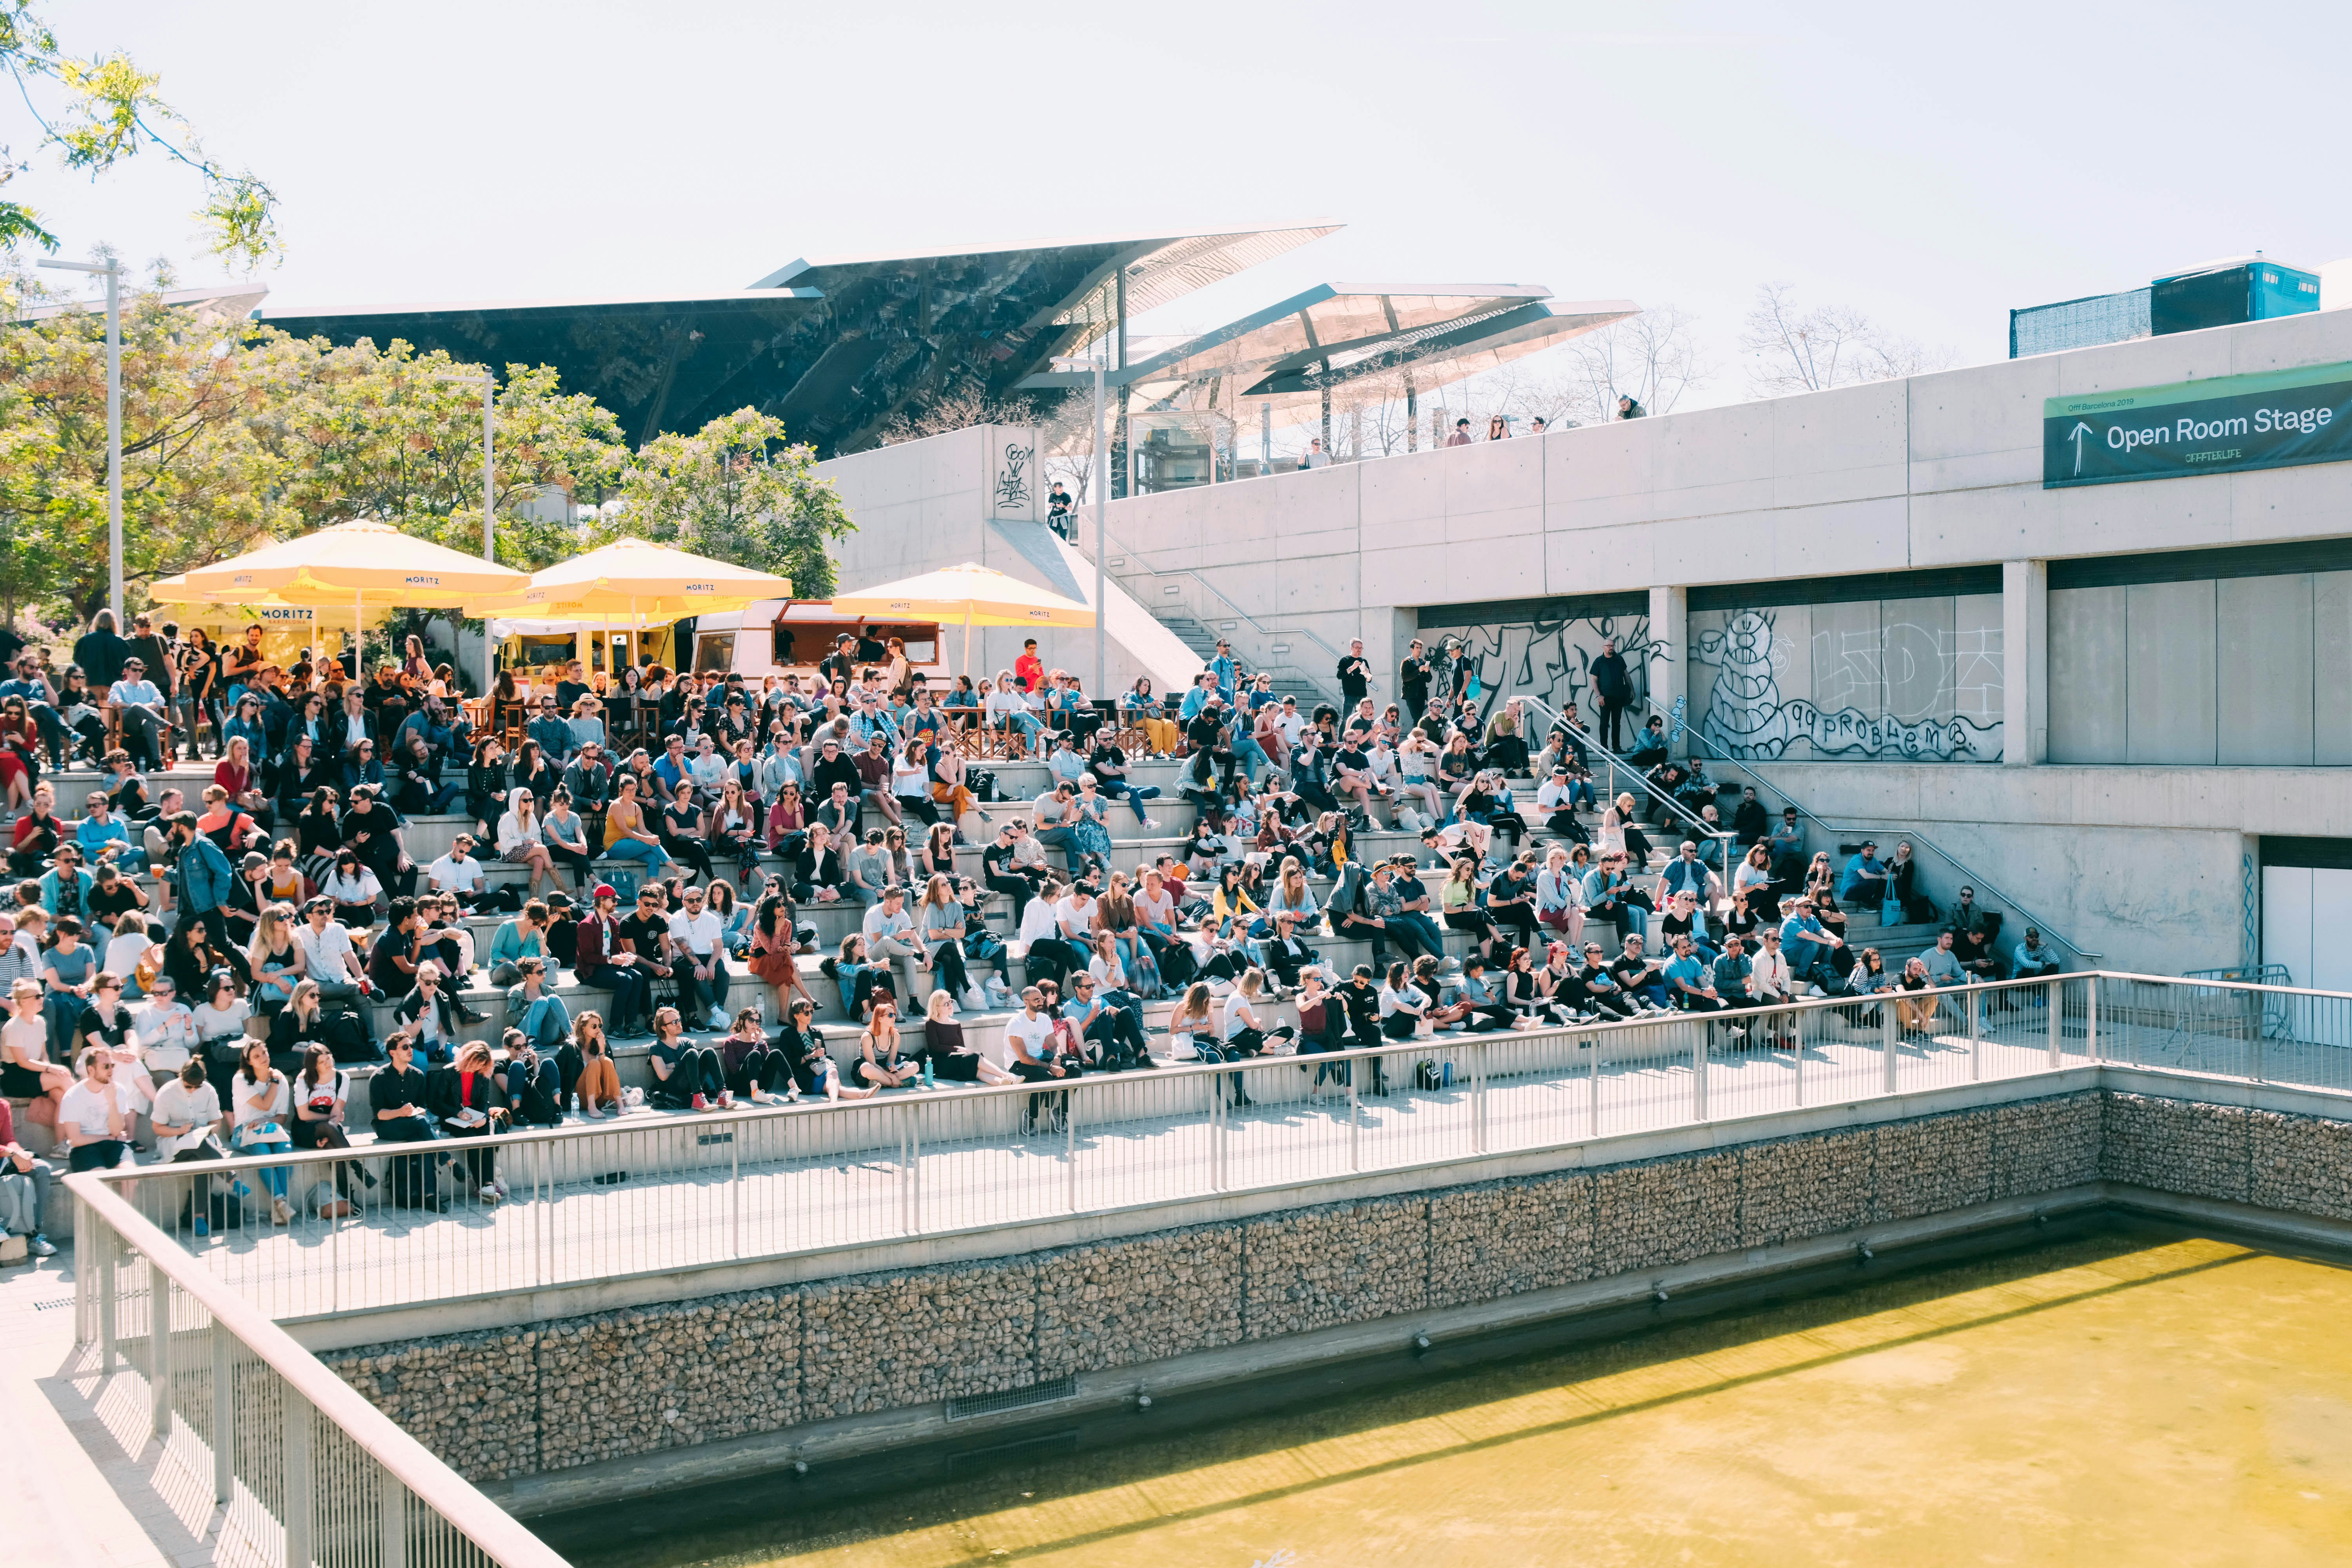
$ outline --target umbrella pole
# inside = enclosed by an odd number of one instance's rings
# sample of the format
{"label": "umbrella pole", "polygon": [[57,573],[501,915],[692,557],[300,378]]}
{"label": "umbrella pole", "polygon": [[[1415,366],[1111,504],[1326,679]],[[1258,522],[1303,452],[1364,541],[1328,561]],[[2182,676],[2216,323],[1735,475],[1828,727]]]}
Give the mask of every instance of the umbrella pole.
{"label": "umbrella pole", "polygon": [[967,605],[963,626],[963,641],[962,671],[967,679],[971,678],[971,606]]}
{"label": "umbrella pole", "polygon": [[354,600],[354,613],[355,620],[352,667],[353,680],[356,684],[364,679],[364,652],[363,589],[355,588]]}

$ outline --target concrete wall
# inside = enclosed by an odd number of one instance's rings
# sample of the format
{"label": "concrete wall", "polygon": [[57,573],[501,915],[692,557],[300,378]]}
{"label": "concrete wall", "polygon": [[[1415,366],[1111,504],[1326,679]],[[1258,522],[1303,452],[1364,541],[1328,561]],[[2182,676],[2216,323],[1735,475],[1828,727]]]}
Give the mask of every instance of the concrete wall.
{"label": "concrete wall", "polygon": [[1702,754],[1756,760],[1830,758],[1998,763],[2003,754],[2004,657],[2002,597],[1993,594],[1699,610],[1688,615],[1686,659],[1690,722],[1705,744]]}
{"label": "concrete wall", "polygon": [[2352,710],[2332,697],[2352,689],[2352,572],[2327,572],[2060,589],[2051,593],[2051,761],[2057,763],[2338,766],[2352,763]]}
{"label": "concrete wall", "polygon": [[[2082,946],[2103,954],[2102,966],[2162,974],[2252,961],[2260,910],[2249,910],[2254,837],[2265,834],[2352,837],[2352,793],[2336,773],[2312,769],[2058,766],[1995,769],[1927,763],[1860,768],[1824,763],[1759,765],[1758,773],[1835,826],[1874,829],[1885,847],[1889,835],[1920,831]],[[1929,896],[1945,903],[1955,890],[1948,869],[1929,866]],[[1761,794],[1776,808],[1779,799],[1769,786]]]}
{"label": "concrete wall", "polygon": [[327,1364],[472,1480],[507,1481],[740,1436],[1029,1386],[1053,1378],[1130,1366],[1682,1265],[1693,1260],[2082,1185],[2101,1173],[2100,1096],[2085,1091],[1643,1161],[1307,1207],[1016,1256],[897,1270],[324,1354]]}

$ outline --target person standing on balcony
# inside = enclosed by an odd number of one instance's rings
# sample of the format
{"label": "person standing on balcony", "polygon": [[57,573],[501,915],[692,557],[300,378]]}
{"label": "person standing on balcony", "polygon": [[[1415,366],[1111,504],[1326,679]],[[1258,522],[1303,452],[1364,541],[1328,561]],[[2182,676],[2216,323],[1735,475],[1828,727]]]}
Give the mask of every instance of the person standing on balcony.
{"label": "person standing on balcony", "polygon": [[1617,650],[1615,637],[1604,638],[1601,652],[1588,664],[1588,677],[1600,706],[1601,744],[1610,751],[1621,751],[1623,716],[1634,695],[1625,658]]}
{"label": "person standing on balcony", "polygon": [[1320,437],[1310,439],[1309,448],[1300,460],[1299,466],[1301,469],[1321,468],[1328,466],[1331,460],[1328,453],[1325,450]]}
{"label": "person standing on balcony", "polygon": [[1454,432],[1446,440],[1445,445],[1450,447],[1473,444],[1473,438],[1470,433],[1470,421],[1465,417],[1455,420]]}
{"label": "person standing on balcony", "polygon": [[1360,638],[1350,639],[1348,654],[1339,661],[1336,673],[1343,693],[1343,708],[1351,712],[1370,696],[1370,668],[1363,652],[1364,645]]}

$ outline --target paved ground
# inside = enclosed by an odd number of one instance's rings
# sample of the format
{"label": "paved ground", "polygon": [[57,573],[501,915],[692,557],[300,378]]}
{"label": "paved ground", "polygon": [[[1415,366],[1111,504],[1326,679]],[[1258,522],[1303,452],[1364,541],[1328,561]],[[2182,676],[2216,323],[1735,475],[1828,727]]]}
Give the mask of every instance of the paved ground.
{"label": "paved ground", "polygon": [[[740,1119],[639,1118],[569,1145],[559,1162],[505,1160],[510,1201],[490,1207],[469,1200],[442,1217],[377,1205],[339,1223],[314,1220],[188,1239],[215,1269],[276,1317],[294,1317],[609,1277],[1081,1212],[1581,1140],[1687,1122],[1698,1117],[1697,1025],[1650,1031],[1645,1048],[1611,1043],[1596,1075],[1590,1049],[1559,1034],[1452,1037],[1390,1058],[1387,1097],[1323,1088],[1287,1060],[1259,1065],[1245,1075],[1251,1108],[1219,1104],[1227,1073],[1088,1079],[1068,1129],[1024,1136],[1017,1122],[1026,1094],[911,1093],[843,1110]],[[1883,1093],[1886,1058],[1877,1037],[1813,1023],[1802,1055],[1716,1037],[1707,1053],[1705,1114],[1720,1119]],[[1906,1091],[2048,1069],[2047,1013],[1998,1013],[1979,1044],[1958,1033],[1911,1039],[1895,1052],[1898,1087]],[[1413,1063],[1453,1058],[1457,1071],[1450,1088],[1412,1089]],[[158,1182],[142,1208],[178,1204]],[[1489,1076],[1482,1088],[1471,1081],[1474,1055]],[[623,1172],[628,1180],[603,1185],[586,1177]]]}

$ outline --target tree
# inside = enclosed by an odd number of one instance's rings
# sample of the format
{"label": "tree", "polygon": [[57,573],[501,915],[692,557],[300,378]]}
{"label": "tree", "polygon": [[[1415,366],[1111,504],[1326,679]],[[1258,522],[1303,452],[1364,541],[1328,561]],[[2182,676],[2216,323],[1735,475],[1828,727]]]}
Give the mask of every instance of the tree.
{"label": "tree", "polygon": [[1843,306],[1821,306],[1805,311],[1797,306],[1791,284],[1775,283],[1762,286],[1743,328],[1738,345],[1749,357],[1748,380],[1759,395],[1780,395],[1905,376],[1943,367],[1952,357],[1948,349],[1932,349],[1879,327],[1859,310]]}
{"label": "tree", "polygon": [[[162,303],[162,278],[127,300],[122,318],[123,499],[126,583],[144,583],[236,552],[294,521],[278,488],[278,465],[252,438],[251,421],[273,398],[269,359],[236,349],[236,324]],[[0,331],[0,597],[60,599],[75,619],[87,619],[109,596],[104,323],[101,314],[74,308]]]}
{"label": "tree", "polygon": [[[25,107],[39,129],[38,147],[55,151],[63,168],[97,177],[149,148],[196,172],[205,197],[195,216],[210,234],[213,253],[249,270],[282,252],[275,225],[277,197],[251,170],[232,170],[209,156],[181,118],[155,91],[159,78],[141,71],[125,54],[81,58],[67,53],[31,0],[0,0],[0,60],[15,79]],[[0,251],[14,253],[27,240],[53,252],[58,244],[29,205],[0,199]],[[30,169],[0,148],[0,186]]]}
{"label": "tree", "polygon": [[613,533],[632,534],[787,576],[797,598],[826,598],[833,594],[836,575],[826,545],[856,526],[830,481],[817,477],[814,448],[788,443],[782,422],[747,407],[714,419],[698,432],[664,434],[640,449],[621,489],[622,510]]}
{"label": "tree", "polygon": [[[366,341],[345,348],[266,331],[247,353],[268,361],[271,400],[254,418],[255,437],[278,463],[282,500],[297,532],[353,517],[373,517],[469,554],[479,550],[482,505],[481,367],[453,360],[443,351],[420,356],[403,340],[381,351]],[[600,502],[619,491],[629,456],[615,416],[587,394],[564,394],[552,367],[512,364],[496,393],[493,432],[495,546],[499,560],[521,571],[536,570],[577,552],[580,535],[570,516],[571,500]],[[553,509],[533,503],[559,495],[568,504]]]}

